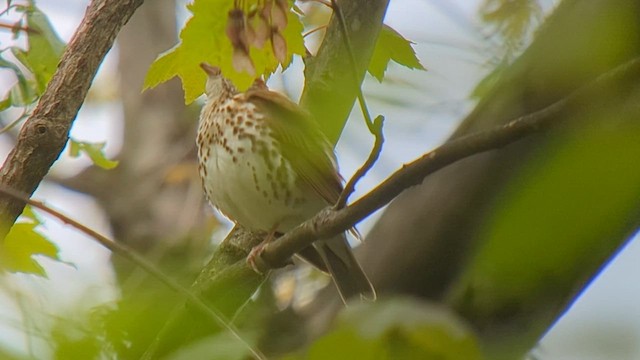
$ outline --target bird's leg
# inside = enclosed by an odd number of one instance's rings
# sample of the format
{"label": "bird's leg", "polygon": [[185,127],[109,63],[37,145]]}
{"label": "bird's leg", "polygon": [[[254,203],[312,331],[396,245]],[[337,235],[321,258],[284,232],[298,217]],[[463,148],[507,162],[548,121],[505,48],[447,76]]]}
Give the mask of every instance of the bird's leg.
{"label": "bird's leg", "polygon": [[[256,272],[260,274],[264,273],[261,269],[266,268],[264,261],[260,259],[260,257],[266,245],[267,245],[276,238],[277,230],[279,224],[275,224],[265,237],[265,239],[259,244],[252,248],[247,257],[247,262],[250,267]],[[262,266],[258,266],[258,262],[262,262]],[[286,263],[281,265],[283,267],[290,263]],[[275,264],[268,264],[269,266],[273,266]]]}

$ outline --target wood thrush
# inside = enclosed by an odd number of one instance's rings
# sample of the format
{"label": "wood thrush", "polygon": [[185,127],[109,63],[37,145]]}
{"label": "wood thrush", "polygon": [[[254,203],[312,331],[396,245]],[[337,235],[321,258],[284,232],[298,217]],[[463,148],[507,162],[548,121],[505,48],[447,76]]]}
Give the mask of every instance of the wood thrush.
{"label": "wood thrush", "polygon": [[[246,93],[239,93],[230,81],[223,77],[219,68],[204,64],[200,64],[208,75],[206,90],[208,99],[201,113],[197,138],[199,169],[206,195],[212,205],[234,222],[250,230],[257,230],[280,234],[286,232],[310,218],[323,208],[336,202],[342,190],[341,180],[332,147],[309,114],[285,96],[267,89],[266,85],[259,79]],[[344,301],[358,294],[369,299],[375,298],[374,289],[354,257],[345,234],[334,238],[317,242],[297,254],[322,270],[330,273]]]}

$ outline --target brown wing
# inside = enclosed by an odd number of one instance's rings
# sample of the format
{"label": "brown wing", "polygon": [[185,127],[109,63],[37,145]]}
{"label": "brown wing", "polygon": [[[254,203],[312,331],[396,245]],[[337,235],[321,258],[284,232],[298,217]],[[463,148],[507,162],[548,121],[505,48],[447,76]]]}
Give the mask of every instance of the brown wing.
{"label": "brown wing", "polygon": [[331,145],[318,127],[318,125],[310,115],[296,104],[284,96],[261,87],[252,87],[245,95],[248,100],[257,106],[260,111],[266,114],[274,133],[273,135],[280,144],[284,155],[290,162],[292,167],[300,177],[304,184],[312,188],[329,204],[334,204],[339,197],[342,187],[340,176],[337,171],[335,159]]}

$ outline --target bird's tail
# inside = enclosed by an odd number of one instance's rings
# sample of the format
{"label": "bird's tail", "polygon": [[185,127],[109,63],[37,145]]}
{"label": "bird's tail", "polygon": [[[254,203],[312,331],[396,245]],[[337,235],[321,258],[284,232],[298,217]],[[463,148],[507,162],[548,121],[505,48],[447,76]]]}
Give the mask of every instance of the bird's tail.
{"label": "bird's tail", "polygon": [[355,258],[351,248],[348,243],[345,235],[342,234],[331,239],[317,241],[314,245],[326,265],[328,270],[331,275],[341,297],[344,302],[358,295],[363,299],[374,301],[376,297],[375,291],[371,283]]}

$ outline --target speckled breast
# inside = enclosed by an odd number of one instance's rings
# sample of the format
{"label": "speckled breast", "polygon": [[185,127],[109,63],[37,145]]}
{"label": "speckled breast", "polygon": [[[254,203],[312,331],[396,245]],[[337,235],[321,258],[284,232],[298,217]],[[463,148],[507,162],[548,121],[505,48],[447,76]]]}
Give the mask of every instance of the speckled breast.
{"label": "speckled breast", "polygon": [[233,221],[250,229],[269,231],[273,230],[286,231],[305,220],[308,213],[305,209],[305,199],[302,192],[297,185],[299,182],[287,161],[281,155],[277,141],[271,136],[271,132],[263,115],[257,112],[253,104],[240,101],[240,94],[216,104],[209,104],[203,108],[197,139],[199,162],[199,169],[206,195],[210,202]]}

